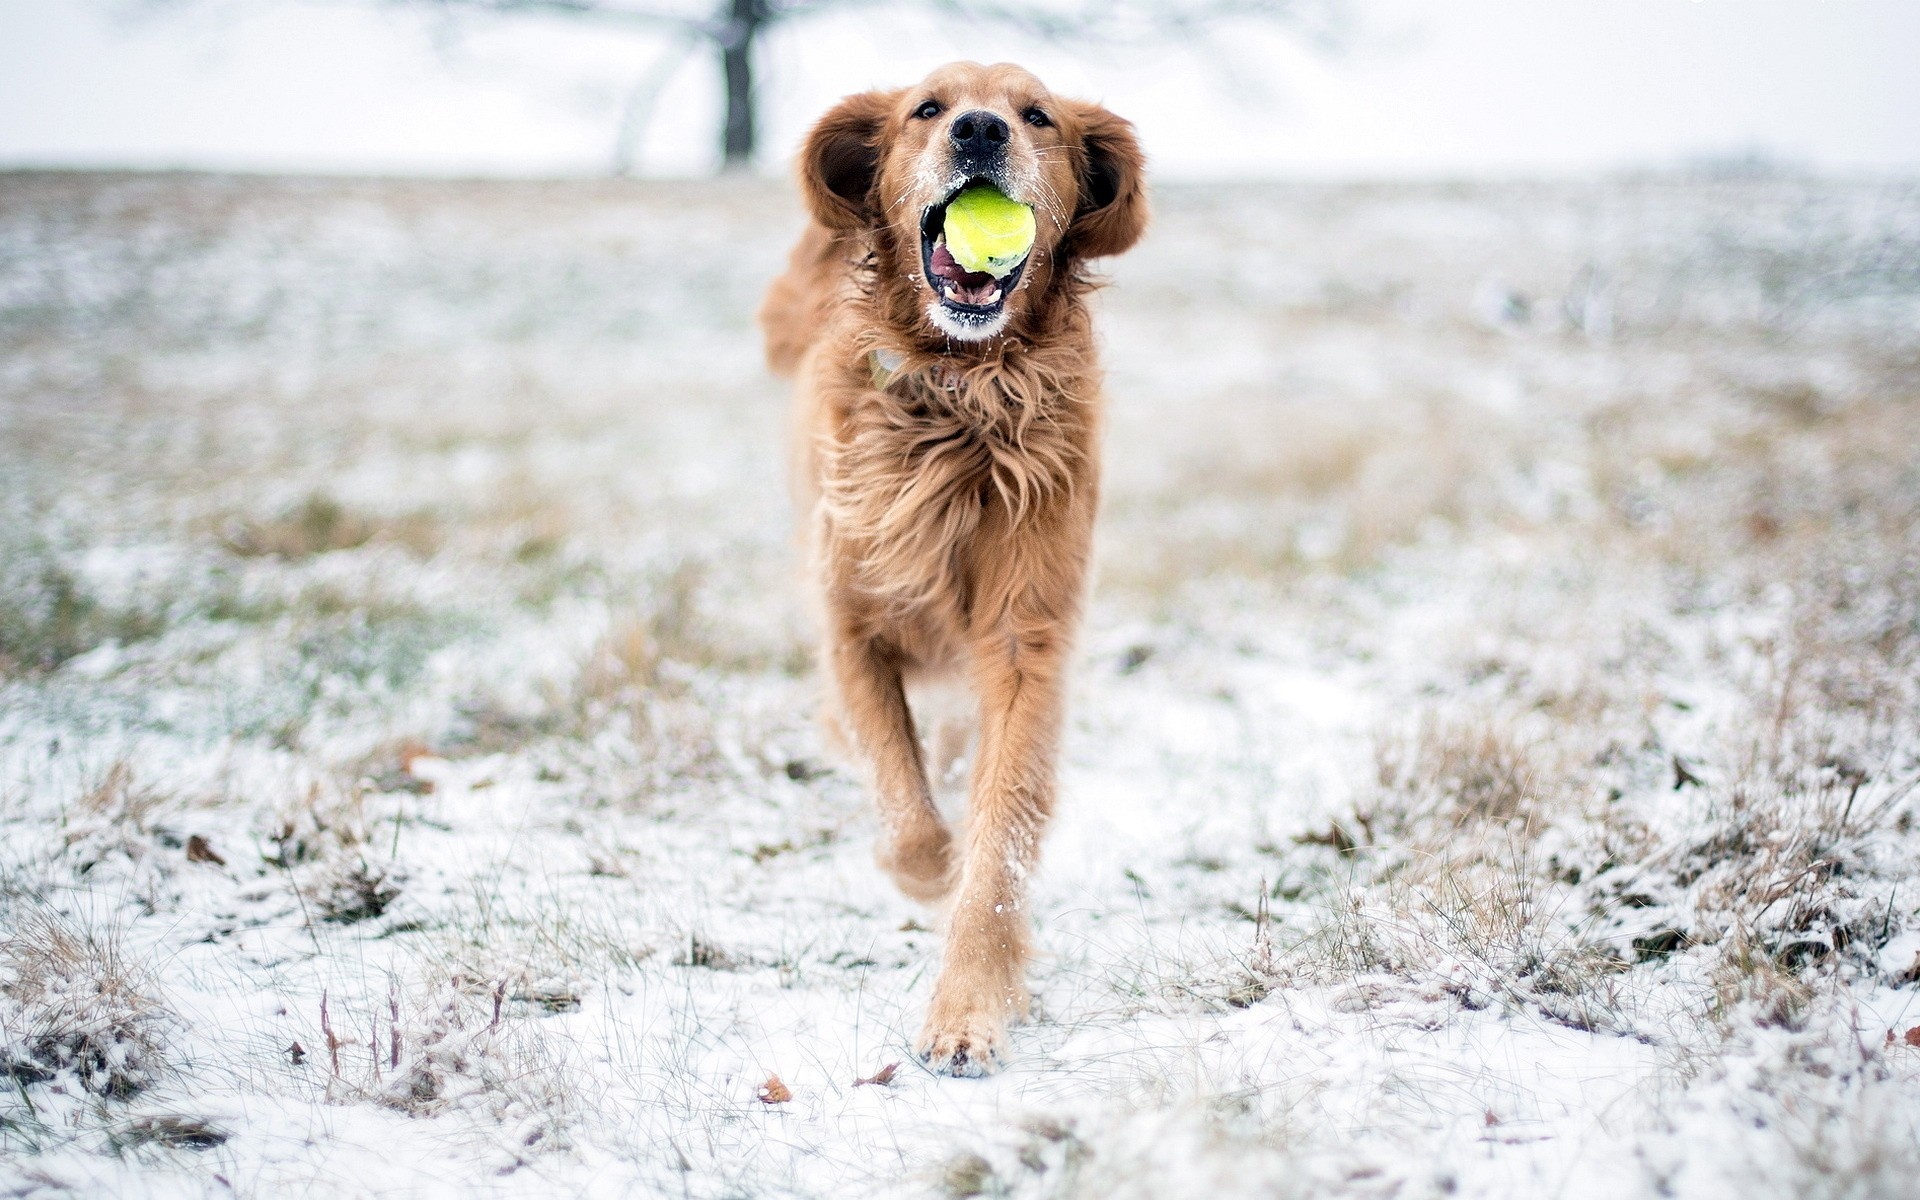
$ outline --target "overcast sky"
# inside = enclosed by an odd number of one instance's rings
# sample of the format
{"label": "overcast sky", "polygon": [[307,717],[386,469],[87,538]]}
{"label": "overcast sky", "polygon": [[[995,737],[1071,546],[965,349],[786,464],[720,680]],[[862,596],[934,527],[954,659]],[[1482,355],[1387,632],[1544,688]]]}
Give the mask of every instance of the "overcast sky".
{"label": "overcast sky", "polygon": [[[1355,0],[1364,33],[1345,53],[1325,56],[1274,32],[1234,29],[1207,53],[1080,55],[870,7],[786,26],[764,46],[764,170],[779,170],[808,122],[839,94],[911,81],[944,60],[1013,58],[1034,67],[1056,90],[1096,98],[1136,121],[1163,177],[1535,175],[1663,165],[1756,153],[1829,171],[1920,174],[1920,0]],[[129,18],[136,0],[0,0],[0,164],[132,165],[365,172],[592,174],[607,171],[624,98],[674,49],[662,40],[561,18],[443,20],[354,0],[207,0],[177,16]],[[645,174],[692,175],[712,169],[719,103],[716,64],[696,52],[669,76],[645,126],[637,165]]]}

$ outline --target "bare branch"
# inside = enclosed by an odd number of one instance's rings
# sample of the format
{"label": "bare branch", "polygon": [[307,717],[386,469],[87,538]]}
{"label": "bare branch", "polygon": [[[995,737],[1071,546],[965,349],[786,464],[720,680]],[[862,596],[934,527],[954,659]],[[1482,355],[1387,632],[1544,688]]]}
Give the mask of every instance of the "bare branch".
{"label": "bare branch", "polygon": [[[1335,50],[1348,38],[1353,0],[616,0],[336,0],[341,3],[436,11],[449,18],[466,15],[567,17],[621,23],[673,32],[685,45],[672,49],[636,83],[623,106],[614,155],[615,172],[631,171],[636,146],[655,99],[691,44],[702,41],[720,52],[725,83],[721,158],[730,169],[752,162],[756,140],[755,42],[770,27],[840,8],[912,8],[968,26],[992,25],[1045,42],[1063,45],[1203,48],[1226,27],[1260,22],[1284,27],[1299,39]],[[213,4],[220,0],[115,0],[136,9],[156,12]]]}
{"label": "bare branch", "polygon": [[612,172],[617,178],[633,175],[645,129],[667,84],[683,65],[701,36],[688,31],[673,42],[634,85],[623,104],[613,155]]}
{"label": "bare branch", "polygon": [[926,8],[969,23],[994,23],[1051,43],[1118,44],[1193,40],[1225,22],[1256,21],[1283,25],[1319,44],[1335,46],[1348,34],[1350,9],[1338,0],[1058,0],[1052,3],[1015,0],[925,0]]}
{"label": "bare branch", "polygon": [[[719,39],[725,23],[714,18],[711,13],[701,15],[671,4],[652,5],[623,0],[425,0],[425,6],[440,9],[448,13],[473,12],[500,15],[556,15],[607,20],[693,32],[705,37]],[[399,7],[418,7],[422,0],[386,0],[389,4]]]}

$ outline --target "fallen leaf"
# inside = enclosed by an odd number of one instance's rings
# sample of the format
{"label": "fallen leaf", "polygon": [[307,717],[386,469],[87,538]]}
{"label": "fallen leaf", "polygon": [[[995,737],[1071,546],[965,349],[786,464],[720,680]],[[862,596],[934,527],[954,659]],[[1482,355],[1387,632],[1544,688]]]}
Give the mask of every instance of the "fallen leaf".
{"label": "fallen leaf", "polygon": [[1670,756],[1675,777],[1672,790],[1679,791],[1689,786],[1698,787],[1704,786],[1704,781],[1689,769],[1682,759],[1676,754]]}
{"label": "fallen leaf", "polygon": [[196,834],[189,837],[186,844],[186,856],[191,862],[209,863],[221,866],[226,865],[226,860],[214,850],[208,839],[201,835]]}
{"label": "fallen leaf", "polygon": [[775,1104],[784,1103],[792,1099],[792,1094],[776,1074],[770,1074],[766,1082],[756,1094],[758,1099],[764,1104]]}
{"label": "fallen leaf", "polygon": [[411,775],[416,761],[422,758],[437,757],[433,749],[420,741],[408,741],[402,745],[398,753],[398,764],[402,772]]}
{"label": "fallen leaf", "polygon": [[399,778],[395,790],[402,790],[418,795],[433,794],[437,789],[437,781],[432,776],[431,768],[441,762],[441,757],[432,747],[417,741],[407,741],[400,749],[398,755]]}
{"label": "fallen leaf", "polygon": [[898,1061],[885,1066],[870,1077],[856,1079],[854,1086],[869,1085],[890,1086],[900,1065]]}
{"label": "fallen leaf", "polygon": [[1905,1044],[1911,1047],[1920,1047],[1920,1026],[1916,1026],[1908,1029],[1904,1035]]}

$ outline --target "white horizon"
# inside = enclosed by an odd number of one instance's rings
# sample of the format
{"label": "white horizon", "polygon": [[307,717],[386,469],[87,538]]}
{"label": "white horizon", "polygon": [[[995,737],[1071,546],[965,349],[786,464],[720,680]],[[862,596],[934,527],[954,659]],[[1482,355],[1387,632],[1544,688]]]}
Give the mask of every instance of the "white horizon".
{"label": "white horizon", "polygon": [[[1920,38],[1920,6],[1900,0],[1545,0],[1537,5],[1458,0],[1439,12],[1403,0],[1355,0],[1370,34],[1346,55],[1322,56],[1271,30],[1233,30],[1231,50],[1103,60],[898,13],[876,22],[871,11],[827,15],[774,31],[762,56],[762,174],[778,174],[810,121],[842,93],[907,82],[950,58],[1018,58],[1060,91],[1101,100],[1135,121],[1162,180],[1562,177],[1753,159],[1829,174],[1899,176],[1920,173],[1920,77],[1906,62]],[[216,1],[171,17],[119,17],[108,0],[61,5],[0,0],[0,168],[138,168],[310,174],[533,178],[609,175],[620,106],[668,43],[561,18],[468,19],[449,30],[412,11],[290,1],[241,13]],[[662,88],[639,146],[636,174],[669,178],[708,176],[715,167],[719,96],[716,67],[697,51]]]}

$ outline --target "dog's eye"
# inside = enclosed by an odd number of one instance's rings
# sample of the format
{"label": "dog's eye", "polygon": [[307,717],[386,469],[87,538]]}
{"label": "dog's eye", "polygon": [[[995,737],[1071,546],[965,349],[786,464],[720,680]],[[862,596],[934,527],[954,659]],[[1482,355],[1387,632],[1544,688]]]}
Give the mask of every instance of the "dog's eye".
{"label": "dog's eye", "polygon": [[1023,114],[1023,119],[1030,125],[1037,128],[1046,128],[1051,126],[1052,122],[1044,110],[1036,106],[1027,108]]}
{"label": "dog's eye", "polygon": [[914,112],[915,117],[923,120],[936,118],[942,111],[942,106],[936,100],[926,100]]}

